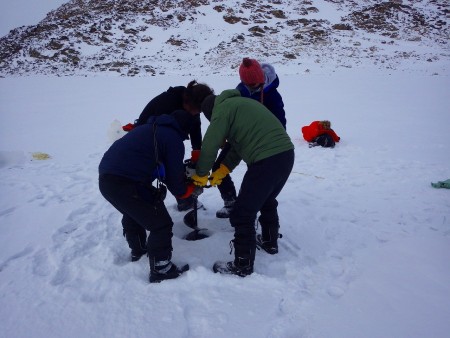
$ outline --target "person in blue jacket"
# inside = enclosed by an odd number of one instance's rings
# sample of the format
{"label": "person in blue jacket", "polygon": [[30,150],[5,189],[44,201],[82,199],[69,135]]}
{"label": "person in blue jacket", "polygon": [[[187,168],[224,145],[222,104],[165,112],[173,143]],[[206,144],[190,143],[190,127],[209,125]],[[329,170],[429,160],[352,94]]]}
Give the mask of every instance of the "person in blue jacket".
{"label": "person in blue jacket", "polygon": [[[249,58],[244,58],[239,68],[240,82],[236,88],[240,93],[242,97],[251,98],[260,102],[275,115],[286,130],[286,120],[283,100],[277,89],[280,82],[273,66],[267,63],[260,64],[257,60]],[[227,175],[218,187],[225,206],[216,212],[216,217],[221,218],[228,218],[236,200],[236,189],[230,175]],[[212,169],[215,170],[219,168],[220,164],[228,152],[229,148],[229,144],[225,144]]]}
{"label": "person in blue jacket", "polygon": [[277,89],[280,82],[273,66],[267,63],[260,64],[256,59],[244,58],[239,69],[239,73],[241,81],[236,88],[240,92],[242,97],[246,97],[254,99],[260,102],[276,116],[286,130],[286,120],[283,100]]}
{"label": "person in blue jacket", "polygon": [[[158,116],[164,114],[170,114],[176,110],[184,110],[191,113],[193,120],[189,132],[189,136],[192,147],[192,152],[191,157],[197,156],[200,151],[202,143],[200,112],[200,105],[205,97],[214,93],[214,90],[204,83],[199,83],[195,80],[191,80],[187,86],[178,86],[170,87],[165,91],[154,97],[149,101],[133,124],[129,124],[123,127],[126,132],[136,127],[145,124],[151,116]],[[186,211],[193,208],[194,202],[193,198],[177,199],[177,207],[178,211]],[[200,207],[201,203],[200,204],[196,207]]]}
{"label": "person in blue jacket", "polygon": [[[183,141],[188,139],[188,133],[192,124],[191,114],[182,110],[178,110],[169,115],[152,116],[146,123],[134,128],[120,139],[114,142],[104,155],[99,165],[99,189],[106,200],[110,203],[123,215],[122,220],[123,232],[131,251],[131,261],[138,261],[144,254],[148,255],[150,266],[149,282],[157,282],[167,279],[176,278],[189,268],[189,266],[178,267],[171,262],[172,252],[172,232],[173,222],[164,203],[165,193],[164,186],[153,187],[152,182],[156,180],[163,182],[171,193],[181,199],[190,197],[195,189],[193,184],[187,184],[185,178],[185,170],[183,161],[185,150]],[[145,231],[149,231],[148,239]]]}

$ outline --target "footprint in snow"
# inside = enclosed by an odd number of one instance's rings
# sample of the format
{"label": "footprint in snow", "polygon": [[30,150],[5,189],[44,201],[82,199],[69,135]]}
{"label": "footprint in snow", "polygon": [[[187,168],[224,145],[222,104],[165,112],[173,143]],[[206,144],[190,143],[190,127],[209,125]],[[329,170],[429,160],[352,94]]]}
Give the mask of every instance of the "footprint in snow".
{"label": "footprint in snow", "polygon": [[26,247],[26,248],[18,252],[19,253],[14,254],[7,258],[4,262],[0,263],[0,272],[2,272],[6,267],[7,269],[8,265],[17,260],[30,254],[34,250],[30,247]]}
{"label": "footprint in snow", "polygon": [[46,249],[41,249],[33,255],[32,264],[32,270],[33,274],[37,276],[44,277],[49,276],[52,272],[54,268],[52,263],[50,261],[48,253]]}

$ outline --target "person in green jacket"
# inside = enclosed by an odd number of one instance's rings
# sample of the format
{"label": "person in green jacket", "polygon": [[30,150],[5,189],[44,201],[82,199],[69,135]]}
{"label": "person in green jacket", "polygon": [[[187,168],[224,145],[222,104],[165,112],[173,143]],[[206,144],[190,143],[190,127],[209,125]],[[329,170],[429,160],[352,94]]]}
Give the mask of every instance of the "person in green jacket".
{"label": "person in green jacket", "polygon": [[[294,163],[294,146],[284,127],[272,113],[260,103],[253,99],[241,97],[239,90],[225,90],[219,96],[209,95],[202,102],[202,110],[210,124],[203,139],[201,154],[196,167],[196,174],[191,177],[197,186],[205,186],[209,180],[211,185],[215,186],[243,160],[247,165],[247,171],[244,176],[238,196],[230,216],[230,222],[235,230],[233,242],[235,251],[235,260],[228,262],[217,261],[213,268],[214,272],[237,275],[243,277],[253,273],[256,246],[260,247],[270,254],[278,253],[279,221],[277,210],[278,203],[276,199],[288,179]],[[216,159],[218,151],[226,140],[231,146],[230,150],[221,163],[220,167],[209,176],[210,171]],[[255,223],[258,211],[260,214],[259,221],[262,233],[256,236]]]}

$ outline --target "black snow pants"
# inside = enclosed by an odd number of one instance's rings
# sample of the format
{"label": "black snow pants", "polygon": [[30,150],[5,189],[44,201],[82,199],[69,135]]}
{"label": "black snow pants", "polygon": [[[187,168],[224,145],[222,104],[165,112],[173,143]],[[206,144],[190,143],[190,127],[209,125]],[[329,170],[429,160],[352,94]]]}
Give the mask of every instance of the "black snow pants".
{"label": "black snow pants", "polygon": [[146,230],[150,232],[147,241],[147,250],[149,258],[157,261],[170,259],[172,251],[173,222],[162,200],[155,198],[155,194],[156,188],[118,176],[105,174],[99,176],[99,187],[100,191],[106,200],[110,203],[123,215],[122,222],[124,233],[131,250],[137,250],[142,249],[142,245],[145,245],[146,234]]}
{"label": "black snow pants", "polygon": [[238,196],[230,216],[230,222],[235,230],[234,242],[235,256],[235,264],[241,259],[249,259],[251,265],[254,261],[256,246],[256,237],[255,222],[258,211],[260,214],[259,220],[263,233],[276,233],[278,236],[279,220],[277,210],[278,203],[276,199],[284,186],[290,174],[293,167],[295,155],[293,149],[285,152],[269,157],[248,166],[248,170],[244,176]]}

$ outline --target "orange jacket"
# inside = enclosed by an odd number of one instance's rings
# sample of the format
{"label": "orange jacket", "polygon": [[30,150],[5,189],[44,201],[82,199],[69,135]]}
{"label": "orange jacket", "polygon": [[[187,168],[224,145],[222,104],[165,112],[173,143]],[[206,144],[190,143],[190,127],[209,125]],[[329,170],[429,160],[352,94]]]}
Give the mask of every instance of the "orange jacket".
{"label": "orange jacket", "polygon": [[314,121],[308,126],[306,126],[302,127],[302,131],[304,139],[308,142],[312,142],[316,137],[326,133],[327,134],[331,136],[335,142],[339,142],[340,138],[333,130],[334,129],[323,129],[322,125],[319,122],[321,121]]}

